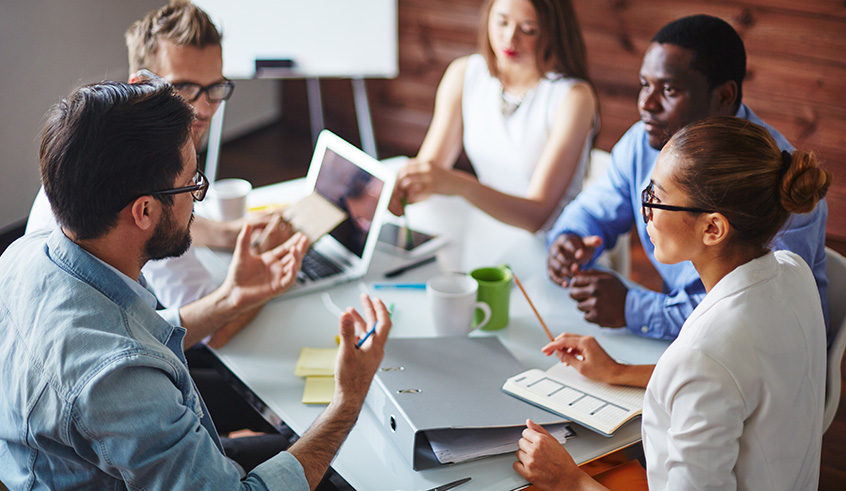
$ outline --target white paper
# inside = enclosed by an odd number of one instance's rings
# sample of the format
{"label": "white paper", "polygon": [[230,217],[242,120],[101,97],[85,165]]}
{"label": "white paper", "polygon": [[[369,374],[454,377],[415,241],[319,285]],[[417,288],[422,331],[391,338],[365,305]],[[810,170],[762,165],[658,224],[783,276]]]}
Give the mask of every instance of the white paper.
{"label": "white paper", "polygon": [[293,225],[294,229],[301,232],[307,236],[312,245],[324,235],[340,224],[346,218],[347,214],[325,198],[314,192],[284,210],[284,218]]}
{"label": "white paper", "polygon": [[[516,452],[518,448],[518,442],[522,435],[525,426],[498,428],[469,428],[430,430],[425,432],[434,453],[441,464],[459,463],[483,457],[512,452]],[[576,436],[567,423],[560,423],[543,427],[562,444],[568,439]]]}

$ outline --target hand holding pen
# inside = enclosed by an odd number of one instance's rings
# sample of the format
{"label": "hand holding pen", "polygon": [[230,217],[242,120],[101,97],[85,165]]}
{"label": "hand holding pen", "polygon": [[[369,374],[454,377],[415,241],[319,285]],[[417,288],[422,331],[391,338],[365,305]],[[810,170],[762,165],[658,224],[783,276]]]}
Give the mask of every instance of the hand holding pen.
{"label": "hand holding pen", "polygon": [[[367,294],[361,294],[361,302],[364,316],[350,306],[340,317],[340,344],[335,371],[336,385],[335,400],[340,402],[347,400],[353,401],[360,407],[368,390],[371,380],[383,357],[385,343],[392,325],[388,310],[382,301],[378,298],[371,300]],[[373,326],[371,335],[366,334],[369,326]]]}
{"label": "hand holding pen", "polygon": [[[364,317],[352,307],[348,307],[346,311],[342,314],[342,318],[349,314],[354,321],[356,341],[354,343],[356,349],[361,348],[370,337],[375,335],[378,331],[383,329],[386,322],[388,330],[391,325],[391,312],[384,304],[381,299],[377,298],[371,299],[367,293],[362,293],[360,297],[364,313]],[[384,312],[384,316],[380,315]]]}

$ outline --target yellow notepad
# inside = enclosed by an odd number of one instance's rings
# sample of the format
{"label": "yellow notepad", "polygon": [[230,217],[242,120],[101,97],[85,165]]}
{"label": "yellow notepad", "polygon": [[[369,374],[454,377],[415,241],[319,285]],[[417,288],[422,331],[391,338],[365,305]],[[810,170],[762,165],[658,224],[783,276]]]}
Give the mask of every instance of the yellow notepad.
{"label": "yellow notepad", "polygon": [[330,404],[334,393],[335,381],[333,376],[309,376],[306,380],[302,401],[305,404]]}
{"label": "yellow notepad", "polygon": [[335,364],[335,360],[337,356],[338,348],[314,348],[302,347],[295,369],[295,375],[300,377],[319,376],[333,376]]}

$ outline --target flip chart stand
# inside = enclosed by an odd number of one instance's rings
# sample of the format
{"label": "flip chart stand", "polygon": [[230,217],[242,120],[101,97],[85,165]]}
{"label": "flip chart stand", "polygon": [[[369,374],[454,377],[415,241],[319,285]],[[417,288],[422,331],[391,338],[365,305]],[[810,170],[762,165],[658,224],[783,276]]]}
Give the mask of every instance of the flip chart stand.
{"label": "flip chart stand", "polygon": [[[354,103],[360,137],[362,144],[362,150],[373,157],[378,159],[374,132],[364,78],[351,78]],[[210,126],[205,167],[205,174],[209,182],[215,182],[217,173],[226,101],[222,101],[212,120]],[[312,146],[316,145],[317,135],[325,128],[321,92],[318,78],[306,78],[310,126]]]}

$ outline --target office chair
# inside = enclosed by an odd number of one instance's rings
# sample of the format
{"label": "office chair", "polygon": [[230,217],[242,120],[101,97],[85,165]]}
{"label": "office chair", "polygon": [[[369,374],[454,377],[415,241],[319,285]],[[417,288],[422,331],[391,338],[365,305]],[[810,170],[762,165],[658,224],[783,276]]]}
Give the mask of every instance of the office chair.
{"label": "office chair", "polygon": [[[630,256],[631,242],[631,232],[618,237],[617,243],[613,249],[607,250],[598,258],[597,263],[618,273],[625,278],[629,278],[631,273],[631,260]],[[604,173],[611,162],[611,154],[606,151],[595,148],[591,150],[587,173],[583,184],[583,188],[591,185],[597,181]]]}
{"label": "office chair", "polygon": [[841,368],[844,351],[846,347],[846,258],[826,246],[826,272],[829,281],[828,290],[828,296],[830,312],[830,329],[831,343],[827,350],[827,376],[823,424],[823,434],[828,429],[835,416],[841,396]]}

